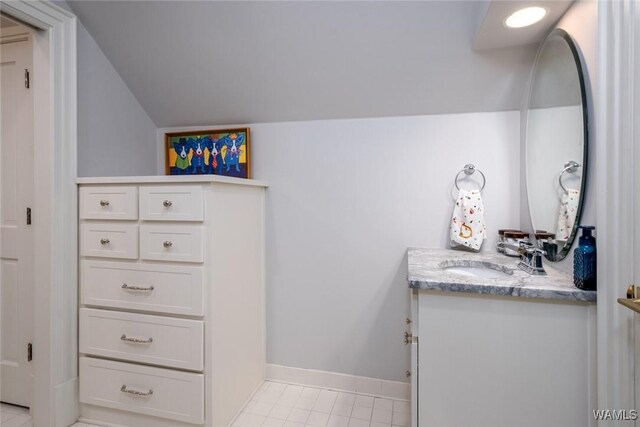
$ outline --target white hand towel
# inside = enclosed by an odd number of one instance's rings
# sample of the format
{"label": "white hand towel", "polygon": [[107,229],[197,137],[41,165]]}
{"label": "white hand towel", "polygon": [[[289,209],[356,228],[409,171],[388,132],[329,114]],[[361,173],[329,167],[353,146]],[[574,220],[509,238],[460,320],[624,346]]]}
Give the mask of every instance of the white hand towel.
{"label": "white hand towel", "polygon": [[484,210],[483,203],[480,191],[476,190],[460,190],[454,208],[450,231],[451,247],[464,246],[479,252],[487,233],[484,218]]}
{"label": "white hand towel", "polygon": [[567,192],[562,195],[557,225],[556,240],[561,241],[568,241],[574,226],[578,208],[580,196],[580,191],[575,189],[568,189]]}

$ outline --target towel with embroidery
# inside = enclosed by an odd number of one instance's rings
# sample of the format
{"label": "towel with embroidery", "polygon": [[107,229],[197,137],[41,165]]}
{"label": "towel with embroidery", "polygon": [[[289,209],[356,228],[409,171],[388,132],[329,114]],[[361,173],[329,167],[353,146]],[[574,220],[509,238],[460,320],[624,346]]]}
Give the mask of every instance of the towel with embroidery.
{"label": "towel with embroidery", "polygon": [[451,222],[450,237],[452,247],[464,246],[476,251],[479,251],[487,235],[484,217],[484,210],[482,198],[479,190],[460,190],[455,204]]}

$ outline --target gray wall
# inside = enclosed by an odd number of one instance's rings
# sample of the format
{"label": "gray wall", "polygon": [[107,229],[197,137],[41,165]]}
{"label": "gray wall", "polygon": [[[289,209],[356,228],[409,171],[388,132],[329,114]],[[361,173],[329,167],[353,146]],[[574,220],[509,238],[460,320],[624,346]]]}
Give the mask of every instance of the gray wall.
{"label": "gray wall", "polygon": [[[409,294],[406,287],[406,249],[410,246],[445,247],[453,200],[452,187],[454,175],[466,162],[474,162],[487,176],[488,183],[484,193],[490,238],[483,249],[493,250],[497,229],[514,227],[520,223],[519,118],[517,111],[410,117],[259,124],[252,125],[254,177],[269,181],[267,201],[267,263],[268,363],[402,381],[409,366],[409,349],[401,344],[409,307]],[[80,24],[78,33],[79,63],[79,176],[162,174],[163,161],[154,161],[163,142],[157,140],[156,128],[87,31]]]}
{"label": "gray wall", "polygon": [[[406,382],[405,370],[409,368],[409,348],[403,345],[404,320],[409,315],[409,293],[406,281],[406,251],[409,246],[447,247],[448,229],[454,203],[452,190],[455,174],[467,163],[472,162],[487,175],[484,197],[489,237],[484,246],[484,250],[494,250],[498,228],[512,228],[519,223],[519,134],[519,112],[500,112],[391,118],[252,124],[252,163],[254,177],[268,181],[266,209],[267,234],[267,350],[269,363]],[[163,158],[157,164],[163,170]]]}
{"label": "gray wall", "polygon": [[125,84],[88,32],[80,24],[78,34],[78,176],[154,175],[155,170],[153,160],[155,156],[156,127]]}
{"label": "gray wall", "polygon": [[[156,168],[154,161],[156,154],[156,127],[84,26],[78,21],[77,37],[78,113],[78,176],[99,176],[154,175]],[[56,1],[56,4],[69,10],[67,3]]]}

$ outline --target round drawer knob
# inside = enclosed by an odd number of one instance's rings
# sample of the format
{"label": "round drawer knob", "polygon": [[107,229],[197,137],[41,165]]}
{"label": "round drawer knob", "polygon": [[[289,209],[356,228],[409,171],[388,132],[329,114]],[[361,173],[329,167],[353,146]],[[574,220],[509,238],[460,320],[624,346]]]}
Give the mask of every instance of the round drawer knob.
{"label": "round drawer knob", "polygon": [[172,201],[168,200],[164,200],[163,202],[163,206],[166,208],[171,207],[172,205]]}
{"label": "round drawer knob", "polygon": [[170,241],[164,241],[163,246],[166,248],[170,248],[172,246],[172,242]]}
{"label": "round drawer knob", "polygon": [[108,245],[110,243],[110,239],[106,238],[102,238],[100,241],[101,245]]}
{"label": "round drawer knob", "polygon": [[110,202],[107,200],[101,200],[100,202],[100,206],[103,207],[109,206]]}

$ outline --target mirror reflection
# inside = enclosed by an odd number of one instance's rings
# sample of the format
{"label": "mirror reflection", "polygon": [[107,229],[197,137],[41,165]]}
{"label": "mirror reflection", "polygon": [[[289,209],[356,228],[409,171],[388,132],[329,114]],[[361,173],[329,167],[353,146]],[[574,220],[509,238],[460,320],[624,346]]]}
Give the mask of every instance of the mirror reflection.
{"label": "mirror reflection", "polygon": [[563,259],[569,251],[576,235],[576,228],[579,223],[584,195],[587,158],[587,116],[584,78],[577,48],[566,32],[557,28],[547,37],[538,54],[531,81],[529,97],[526,107],[526,183],[531,220],[539,241],[548,252],[547,258],[555,262]]}

